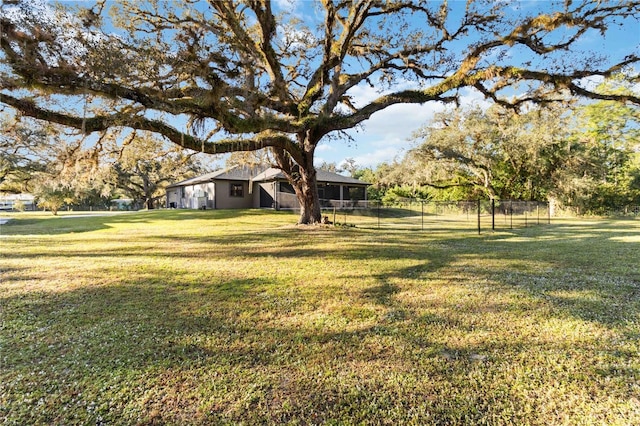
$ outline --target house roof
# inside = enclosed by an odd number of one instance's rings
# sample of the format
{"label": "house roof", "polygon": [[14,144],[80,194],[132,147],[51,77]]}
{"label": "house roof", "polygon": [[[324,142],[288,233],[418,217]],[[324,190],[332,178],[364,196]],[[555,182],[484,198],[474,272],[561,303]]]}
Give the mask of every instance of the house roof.
{"label": "house roof", "polygon": [[[238,180],[260,182],[279,180],[286,180],[286,177],[280,169],[274,168],[259,168],[247,166],[234,166],[234,167],[209,173],[169,185],[167,188],[186,186],[209,182],[216,180]],[[370,185],[370,184],[351,177],[344,176],[339,174],[322,170],[317,170],[317,180],[320,182],[365,185]]]}
{"label": "house roof", "polygon": [[33,201],[35,200],[35,196],[31,194],[27,193],[14,194],[12,193],[0,193],[0,200],[7,201],[18,201],[16,200],[25,201]]}
{"label": "house roof", "polygon": [[[371,185],[370,184],[351,177],[345,176],[335,173],[323,170],[317,170],[317,182],[337,183],[348,184]],[[252,179],[254,182],[258,182],[278,180],[284,180],[287,178],[280,169],[270,168],[257,175]]]}
{"label": "house roof", "polygon": [[251,177],[263,171],[265,167],[235,166],[230,168],[216,171],[175,183],[167,186],[167,188],[186,186],[209,182],[216,180],[240,180],[247,181],[251,179]]}

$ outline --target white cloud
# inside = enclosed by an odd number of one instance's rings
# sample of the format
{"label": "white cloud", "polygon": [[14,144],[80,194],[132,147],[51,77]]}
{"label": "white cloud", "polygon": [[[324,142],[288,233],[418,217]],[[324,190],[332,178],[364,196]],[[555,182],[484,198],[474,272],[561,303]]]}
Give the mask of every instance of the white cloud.
{"label": "white cloud", "polygon": [[40,31],[49,32],[53,37],[56,43],[51,43],[51,47],[41,49],[40,53],[49,64],[54,66],[58,65],[60,59],[70,62],[76,61],[82,64],[82,58],[87,52],[86,44],[95,44],[105,41],[106,37],[100,33],[87,30],[83,28],[78,17],[70,12],[56,9],[48,2],[44,0],[34,0],[30,2],[20,3],[16,5],[5,5],[2,11],[7,19],[16,25],[23,32],[31,32]]}
{"label": "white cloud", "polygon": [[302,51],[310,48],[310,46],[314,46],[317,42],[313,34],[307,30],[301,30],[297,29],[293,26],[287,25],[282,26],[278,26],[278,33],[282,43],[286,46],[290,52]]}
{"label": "white cloud", "polygon": [[322,141],[316,148],[316,152],[327,152],[336,151],[336,148],[326,143],[322,143]]}
{"label": "white cloud", "polygon": [[[323,157],[319,162],[325,161],[340,164],[347,158],[354,158],[357,164],[364,167],[369,166],[374,167],[383,162],[389,162],[401,157],[405,151],[413,147],[417,143],[412,140],[413,133],[430,122],[437,113],[445,111],[447,106],[439,102],[429,102],[424,104],[398,104],[389,107],[372,115],[370,119],[362,123],[362,128],[357,130],[353,129],[346,132],[353,138],[355,142],[347,145],[341,145],[336,141],[332,141],[319,145],[318,151],[322,152]],[[374,88],[367,86],[356,86],[349,93],[355,106],[362,107],[382,95]],[[491,103],[484,99],[483,95],[474,89],[461,90],[459,99],[462,106],[478,105],[485,109]],[[396,90],[410,89],[414,84],[402,81]]]}
{"label": "white cloud", "polygon": [[[364,133],[378,136],[397,137],[403,135],[405,139],[433,118],[435,114],[445,110],[447,106],[440,102],[433,101],[422,104],[397,104],[389,107],[372,115],[370,119],[363,123]],[[366,105],[382,95],[373,88],[366,86],[356,86],[349,93],[352,97],[352,102],[359,107]],[[462,89],[459,95],[460,106],[478,105],[484,108],[488,107],[491,103],[485,99],[481,93],[474,89]],[[411,83],[401,82],[394,91],[409,89],[416,86]]]}
{"label": "white cloud", "polygon": [[[396,146],[389,146],[381,148],[352,157],[358,166],[363,167],[374,167],[384,162],[390,162],[395,159],[401,157],[405,151],[404,149]],[[342,163],[346,157],[338,163]]]}
{"label": "white cloud", "polygon": [[331,161],[329,161],[323,157],[317,156],[315,156],[314,159],[314,166],[317,167],[321,166],[323,163],[327,163]]}
{"label": "white cloud", "polygon": [[493,103],[485,98],[484,95],[474,88],[464,88],[461,92],[459,99],[460,105],[462,107],[478,106],[484,109],[489,108]]}
{"label": "white cloud", "polygon": [[292,12],[298,11],[301,3],[301,0],[275,0],[275,5],[276,3],[277,8],[283,11]]}
{"label": "white cloud", "polygon": [[364,83],[363,83],[350,89],[346,94],[351,97],[352,103],[357,107],[361,107],[366,105],[383,95],[404,90],[418,89],[418,85],[416,83],[405,80],[400,80],[394,84],[393,89],[381,90]]}
{"label": "white cloud", "polygon": [[590,91],[596,90],[597,87],[605,81],[605,78],[601,76],[590,76],[581,79],[577,81],[577,85],[587,90],[592,90]]}
{"label": "white cloud", "polygon": [[429,102],[431,103],[419,105],[415,104],[399,104],[391,106],[382,111],[375,113],[370,119],[363,123],[364,129],[364,133],[371,135],[377,138],[394,139],[408,139],[414,131],[418,129],[432,119],[436,113],[444,111],[445,107],[442,103]]}

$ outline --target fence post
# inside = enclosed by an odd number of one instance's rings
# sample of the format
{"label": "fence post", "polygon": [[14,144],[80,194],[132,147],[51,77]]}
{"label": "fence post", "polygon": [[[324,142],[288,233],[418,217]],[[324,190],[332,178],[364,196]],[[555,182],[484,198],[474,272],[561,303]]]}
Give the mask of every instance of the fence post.
{"label": "fence post", "polygon": [[539,208],[539,204],[538,202],[536,206],[537,218],[537,225],[540,225],[540,217]]}
{"label": "fence post", "polygon": [[333,212],[333,223],[335,227],[336,225],[336,208],[334,205]]}
{"label": "fence post", "polygon": [[495,199],[493,199],[491,200],[492,218],[492,231],[495,231]]}
{"label": "fence post", "polygon": [[551,203],[547,202],[547,215],[548,223],[550,226],[551,215],[550,204]]}
{"label": "fence post", "polygon": [[424,230],[424,202],[425,201],[421,200],[421,228],[423,232]]}
{"label": "fence post", "polygon": [[380,227],[380,217],[381,201],[378,201],[377,216],[378,226],[378,230]]}
{"label": "fence post", "polygon": [[510,229],[513,229],[513,200],[510,200],[510,204],[509,208],[510,212]]}
{"label": "fence post", "polygon": [[482,234],[481,233],[481,202],[479,198],[477,201],[477,223],[478,235]]}
{"label": "fence post", "polygon": [[529,227],[528,226],[527,221],[527,210],[526,205],[524,211],[524,216],[525,228]]}

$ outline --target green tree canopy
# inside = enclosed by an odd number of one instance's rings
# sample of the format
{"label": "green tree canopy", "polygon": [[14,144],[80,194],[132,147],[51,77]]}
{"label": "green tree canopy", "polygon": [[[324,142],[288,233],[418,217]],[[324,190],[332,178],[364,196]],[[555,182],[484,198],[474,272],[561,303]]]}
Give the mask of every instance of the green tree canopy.
{"label": "green tree canopy", "polygon": [[108,165],[105,175],[106,181],[110,183],[116,192],[120,192],[149,209],[154,209],[156,201],[165,196],[165,187],[169,184],[193,177],[203,171],[203,167],[193,153],[189,154],[175,145],[171,146],[149,134],[139,136],[135,135],[122,147],[114,151],[109,159],[105,159]]}
{"label": "green tree canopy", "polygon": [[[560,182],[567,197],[566,202],[581,210],[599,213],[631,204],[640,204],[640,108],[609,101],[599,101],[578,107],[576,111],[574,126],[570,139],[572,144],[573,156],[577,159],[574,179]],[[617,75],[601,84],[597,90],[613,93],[637,93],[639,89],[622,75]]]}
{"label": "green tree canopy", "polygon": [[[556,103],[541,107],[531,106],[519,112],[500,106],[465,108],[442,112],[416,134],[417,147],[409,151],[402,160],[380,168],[385,170],[379,181],[388,187],[405,185],[394,191],[411,195],[425,192],[430,196],[446,199],[456,199],[483,196],[503,199],[556,200],[563,206],[582,212],[600,213],[640,203],[640,108],[611,101],[598,101],[568,105]],[[619,74],[601,84],[599,88],[602,92],[634,93],[638,90],[625,75]]]}
{"label": "green tree canopy", "polygon": [[28,192],[33,189],[33,180],[38,174],[46,170],[51,159],[57,157],[62,149],[66,146],[51,125],[40,125],[32,120],[20,122],[12,118],[7,114],[2,114],[0,118],[0,127],[2,131],[0,135],[0,191],[13,193]]}
{"label": "green tree canopy", "polygon": [[563,104],[556,104],[543,108],[532,108],[519,114],[498,105],[485,109],[478,107],[445,112],[437,115],[432,122],[417,133],[416,137],[422,144],[409,152],[396,173],[401,181],[443,189],[459,187],[469,188],[466,194],[476,196],[481,194],[490,198],[539,200],[546,199],[549,192],[554,190],[562,173],[569,165],[569,152],[567,142],[569,117],[566,113],[567,109]]}

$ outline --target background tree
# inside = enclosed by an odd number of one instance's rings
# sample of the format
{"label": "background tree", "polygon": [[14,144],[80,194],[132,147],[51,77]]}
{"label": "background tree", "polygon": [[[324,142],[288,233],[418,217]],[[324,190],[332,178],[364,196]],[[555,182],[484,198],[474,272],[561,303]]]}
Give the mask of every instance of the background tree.
{"label": "background tree", "polygon": [[348,173],[351,177],[355,177],[360,169],[355,160],[355,159],[351,158],[347,158],[340,164],[340,168],[344,171]]}
{"label": "background tree", "polygon": [[273,161],[267,149],[255,151],[244,151],[234,152],[229,155],[225,163],[226,167],[229,168],[237,166],[246,167],[256,170],[269,168],[273,162]]}
{"label": "background tree", "polygon": [[0,127],[2,131],[0,135],[0,192],[19,193],[33,191],[33,179],[37,174],[46,170],[50,161],[57,155],[63,143],[57,136],[58,133],[53,131],[51,125],[41,125],[31,120],[18,121],[4,113],[0,118]]}
{"label": "background tree", "polygon": [[[416,197],[454,200],[481,197],[557,201],[562,206],[582,212],[601,213],[640,203],[640,108],[609,101],[600,101],[564,109],[561,104],[549,105],[543,108],[531,106],[517,115],[513,110],[495,105],[489,108],[458,109],[438,115],[415,136],[422,143],[411,151],[400,161],[381,166],[378,171],[379,180],[386,189],[386,200],[401,197]],[[600,85],[600,90],[633,93],[636,89],[624,75],[620,74]]]}
{"label": "background tree", "polygon": [[[609,26],[640,17],[638,1],[544,3],[543,8],[523,8],[514,14],[510,3],[481,1],[455,4],[401,0],[323,1],[316,12],[321,18],[321,26],[307,25],[291,12],[275,13],[267,0],[184,2],[180,5],[168,1],[122,2],[113,6],[109,20],[105,0],[88,9],[62,4],[53,11],[41,3],[18,0],[3,3],[0,18],[0,102],[29,116],[75,128],[84,133],[99,132],[114,127],[126,127],[158,133],[180,146],[211,154],[270,148],[276,161],[293,186],[301,206],[300,223],[318,223],[321,218],[314,164],[315,149],[322,139],[361,124],[377,112],[399,103],[456,102],[461,88],[472,87],[497,102],[519,105],[529,100],[545,100],[562,88],[581,96],[640,103],[639,97],[591,91],[580,83],[588,76],[608,75],[639,60],[631,45],[627,56],[608,61],[599,54],[578,51],[576,45],[586,36],[604,35]],[[378,85],[380,96],[361,105],[351,97],[351,89],[361,84]],[[512,88],[525,82],[530,87],[522,97],[512,98]],[[106,33],[114,27],[117,34]]]}
{"label": "background tree", "polygon": [[[578,159],[576,174],[580,177],[577,185],[570,187],[576,180],[566,180],[561,183],[565,185],[565,203],[581,211],[600,213],[627,205],[640,204],[640,129],[640,108],[607,101],[601,101],[581,106],[577,109],[571,138],[573,157]],[[621,74],[600,84],[599,90],[607,92],[628,93],[637,93],[638,89]]]}
{"label": "background tree", "polygon": [[320,171],[321,170],[334,173],[341,173],[345,170],[339,166],[338,166],[336,162],[329,162],[323,161],[321,165],[317,167]]}
{"label": "background tree", "polygon": [[561,171],[570,168],[570,152],[567,143],[569,117],[566,113],[567,108],[560,103],[543,108],[531,108],[526,112],[518,114],[512,110],[495,105],[485,110],[477,107],[438,114],[430,124],[417,133],[416,138],[424,142],[418,147],[410,151],[396,172],[399,182],[426,185],[442,190],[463,189],[464,198],[475,198],[479,196],[502,199],[546,200],[549,192],[555,190]]}
{"label": "background tree", "polygon": [[29,175],[29,182],[27,190],[35,195],[40,206],[50,210],[56,214],[60,207],[65,206],[70,209],[76,207],[91,209],[95,207],[101,209],[108,208],[111,193],[102,178],[104,169],[101,164],[101,150],[94,147],[89,149],[84,146],[83,140],[61,133],[59,129],[52,129],[48,137],[50,148],[46,152],[46,156],[41,152],[41,167],[38,171],[30,170]]}
{"label": "background tree", "polygon": [[42,205],[53,204],[53,208],[45,207],[55,211],[64,204],[70,207],[74,206],[107,208],[109,198],[99,177],[99,149],[83,147],[83,139],[65,132],[63,128],[50,123],[44,123],[25,119],[18,121],[5,113],[0,119],[3,131],[0,135],[0,191],[14,193],[32,193],[39,196]]}
{"label": "background tree", "polygon": [[165,196],[165,188],[168,184],[177,182],[195,176],[203,171],[203,167],[193,153],[189,154],[175,145],[170,146],[148,134],[140,136],[134,135],[122,148],[114,151],[113,156],[108,168],[107,182],[111,184],[114,190],[122,193],[128,197],[133,199],[135,204],[141,205],[148,209],[156,208],[157,201]]}
{"label": "background tree", "polygon": [[69,205],[74,202],[75,199],[71,190],[55,183],[50,183],[48,184],[44,184],[37,187],[35,195],[37,200],[37,205],[41,208],[51,211],[53,215],[57,215],[58,211],[65,205]]}

